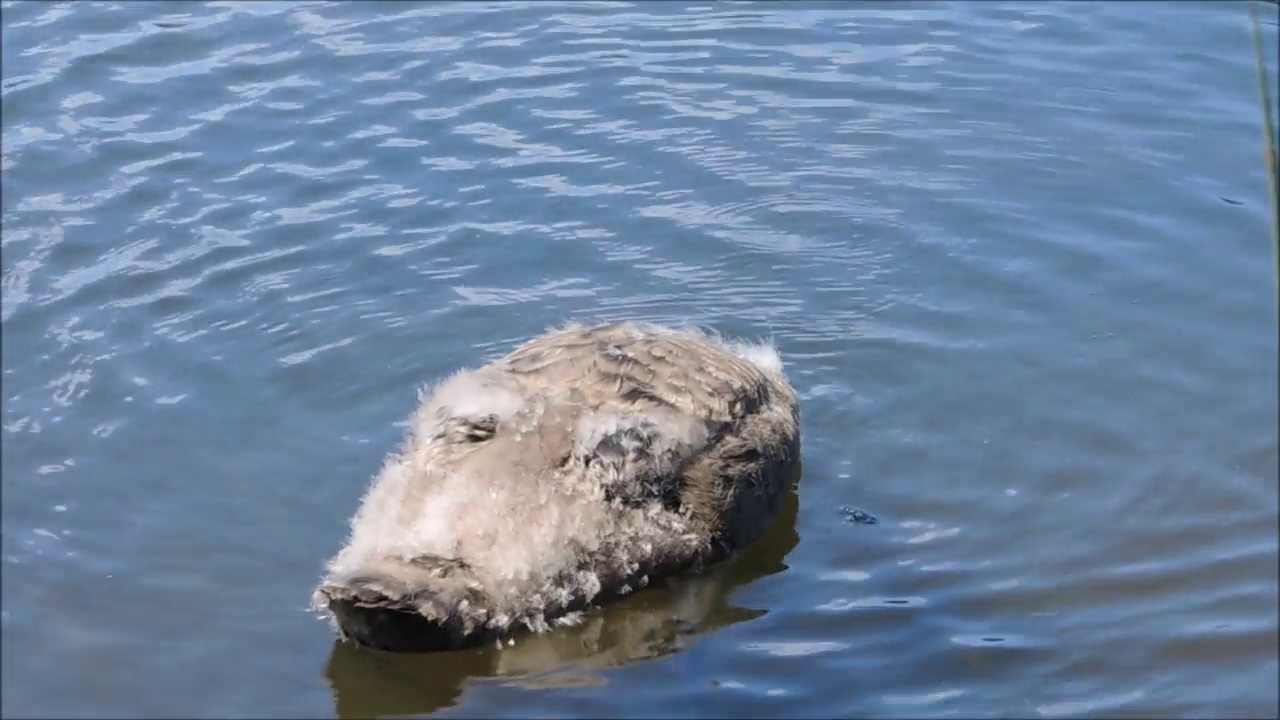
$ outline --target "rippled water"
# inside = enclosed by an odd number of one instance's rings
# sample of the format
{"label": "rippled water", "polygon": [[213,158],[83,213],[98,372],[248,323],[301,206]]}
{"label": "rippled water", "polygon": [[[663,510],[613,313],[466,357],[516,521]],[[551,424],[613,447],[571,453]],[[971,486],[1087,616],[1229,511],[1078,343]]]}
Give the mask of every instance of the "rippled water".
{"label": "rippled water", "polygon": [[[1277,349],[1258,98],[1242,3],[371,3],[3,3],[3,715],[18,716],[628,715],[915,716],[1274,716],[1277,711]],[[367,481],[401,434],[417,386],[566,319],[645,318],[777,338],[802,399],[805,474],[772,534],[730,563],[595,612],[588,624],[494,650],[395,658],[344,648],[303,607]],[[1274,5],[1262,28],[1275,57]]]}

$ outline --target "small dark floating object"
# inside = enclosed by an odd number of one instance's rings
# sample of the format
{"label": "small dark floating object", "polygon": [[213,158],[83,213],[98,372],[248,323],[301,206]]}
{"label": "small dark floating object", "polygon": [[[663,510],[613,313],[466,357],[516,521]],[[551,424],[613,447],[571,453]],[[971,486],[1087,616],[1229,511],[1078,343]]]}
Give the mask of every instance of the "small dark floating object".
{"label": "small dark floating object", "polygon": [[860,509],[849,506],[842,506],[840,510],[846,521],[850,523],[865,524],[871,525],[878,522],[877,518],[870,514]]}

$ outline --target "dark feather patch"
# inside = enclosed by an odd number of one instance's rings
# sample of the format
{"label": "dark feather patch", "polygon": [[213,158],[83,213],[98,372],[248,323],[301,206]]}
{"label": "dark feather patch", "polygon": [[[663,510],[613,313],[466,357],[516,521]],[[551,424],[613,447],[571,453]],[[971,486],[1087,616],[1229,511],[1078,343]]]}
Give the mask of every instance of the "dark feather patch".
{"label": "dark feather patch", "polygon": [[669,473],[658,473],[658,458],[654,457],[653,450],[656,428],[644,424],[620,429],[602,438],[591,452],[589,462],[609,470],[609,479],[604,486],[606,500],[628,507],[639,507],[654,500],[659,500],[670,509],[679,507],[679,478]]}
{"label": "dark feather patch", "polygon": [[498,416],[490,414],[478,417],[466,417],[454,416],[448,417],[443,420],[437,437],[454,443],[473,443],[482,442],[493,437],[497,430],[498,424]]}

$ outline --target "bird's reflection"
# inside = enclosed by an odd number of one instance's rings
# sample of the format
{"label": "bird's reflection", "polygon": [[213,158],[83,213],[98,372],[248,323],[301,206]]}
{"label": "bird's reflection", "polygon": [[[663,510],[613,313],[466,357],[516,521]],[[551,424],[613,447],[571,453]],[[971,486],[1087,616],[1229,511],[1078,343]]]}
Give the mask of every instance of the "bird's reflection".
{"label": "bird's reflection", "polygon": [[454,704],[471,679],[500,677],[535,686],[562,686],[594,681],[593,671],[679,652],[692,636],[763,615],[764,611],[731,606],[729,596],[741,586],[786,569],[784,558],[797,545],[796,522],[798,499],[794,492],[788,492],[780,516],[765,535],[744,552],[702,573],[673,578],[628,597],[590,611],[580,626],[555,629],[545,634],[517,634],[514,646],[415,655],[373,652],[335,640],[326,671],[333,693],[336,714],[341,718],[423,714]]}

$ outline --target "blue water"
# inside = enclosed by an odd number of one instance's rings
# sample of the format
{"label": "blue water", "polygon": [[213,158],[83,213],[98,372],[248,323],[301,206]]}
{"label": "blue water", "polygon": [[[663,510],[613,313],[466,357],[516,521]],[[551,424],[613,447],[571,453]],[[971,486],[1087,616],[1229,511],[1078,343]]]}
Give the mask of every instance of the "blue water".
{"label": "blue water", "polygon": [[[1242,2],[551,3],[9,2],[3,8],[3,456],[3,716],[303,717],[438,713],[447,716],[1236,717],[1277,715],[1277,333],[1258,89]],[[563,321],[626,318],[712,326],[731,334],[775,337],[802,400],[805,473],[780,523],[735,561],[596,611],[587,624],[492,650],[389,658],[343,646],[304,607],[368,480],[400,438],[418,387]],[[1261,8],[1269,59],[1277,56],[1275,5]]]}

